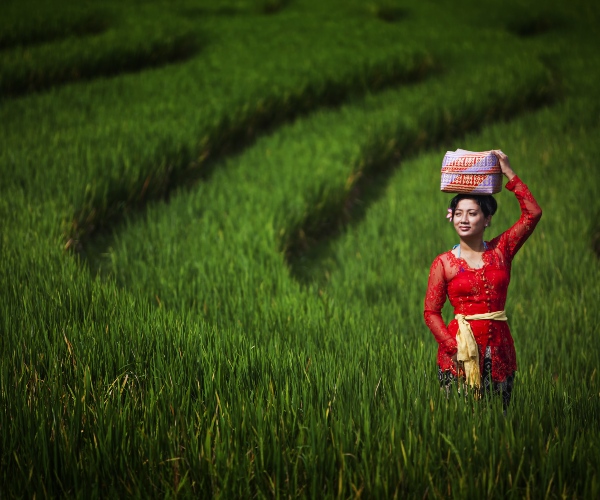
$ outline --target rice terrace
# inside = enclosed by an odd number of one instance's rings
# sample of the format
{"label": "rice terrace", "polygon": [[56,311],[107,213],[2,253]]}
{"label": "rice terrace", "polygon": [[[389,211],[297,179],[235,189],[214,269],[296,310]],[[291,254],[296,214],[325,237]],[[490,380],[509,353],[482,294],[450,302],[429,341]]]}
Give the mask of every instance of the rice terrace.
{"label": "rice terrace", "polygon": [[[600,34],[600,3],[587,0],[422,0],[85,0],[2,0],[0,14],[0,498],[99,497],[270,498],[600,498]],[[506,309],[516,346],[518,365],[512,401],[505,416],[499,400],[483,401],[440,390],[435,359],[438,346],[423,320],[423,302],[431,261],[456,243],[457,235],[445,217],[450,195],[440,192],[440,164],[446,150],[504,150],[544,210],[539,226],[515,259]],[[497,235],[519,218],[519,204],[503,189],[490,235]],[[449,321],[453,310],[447,302],[442,314]]]}

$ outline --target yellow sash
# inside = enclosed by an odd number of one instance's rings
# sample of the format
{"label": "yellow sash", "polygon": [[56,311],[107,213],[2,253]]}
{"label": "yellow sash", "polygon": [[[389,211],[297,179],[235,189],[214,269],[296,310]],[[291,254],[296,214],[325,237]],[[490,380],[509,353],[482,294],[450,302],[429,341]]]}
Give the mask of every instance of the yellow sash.
{"label": "yellow sash", "polygon": [[457,357],[457,361],[463,363],[467,383],[472,387],[479,388],[481,384],[481,375],[479,365],[479,351],[471,328],[468,320],[486,320],[507,321],[505,311],[497,311],[493,312],[466,316],[462,314],[458,314],[454,317],[458,322],[459,329],[456,336],[458,348]]}

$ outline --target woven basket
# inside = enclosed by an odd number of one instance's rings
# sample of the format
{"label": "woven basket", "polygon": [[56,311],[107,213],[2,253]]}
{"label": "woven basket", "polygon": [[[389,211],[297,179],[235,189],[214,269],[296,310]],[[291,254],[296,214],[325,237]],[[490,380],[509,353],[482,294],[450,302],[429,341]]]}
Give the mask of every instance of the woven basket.
{"label": "woven basket", "polygon": [[502,174],[497,157],[490,151],[474,152],[458,149],[454,152],[448,151],[444,158],[441,171],[441,191],[454,193],[491,194],[502,191]]}

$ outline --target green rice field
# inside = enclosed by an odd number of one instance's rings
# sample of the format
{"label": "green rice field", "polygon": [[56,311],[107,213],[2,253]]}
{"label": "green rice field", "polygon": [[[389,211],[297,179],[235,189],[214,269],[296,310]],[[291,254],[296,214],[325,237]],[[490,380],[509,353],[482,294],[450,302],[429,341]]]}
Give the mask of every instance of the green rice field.
{"label": "green rice field", "polygon": [[[600,243],[600,5],[590,1],[358,0],[105,0],[3,0],[0,13],[0,498],[507,498],[600,499]],[[502,149],[543,208],[543,220],[515,259],[506,310],[516,346],[519,365],[512,402],[505,416],[499,400],[480,401],[439,390],[435,341],[422,319],[430,262],[458,241],[445,215],[451,195],[439,192],[440,168],[445,150],[475,150]],[[499,206],[488,240],[510,226],[520,216],[517,200],[506,190],[496,196]]]}

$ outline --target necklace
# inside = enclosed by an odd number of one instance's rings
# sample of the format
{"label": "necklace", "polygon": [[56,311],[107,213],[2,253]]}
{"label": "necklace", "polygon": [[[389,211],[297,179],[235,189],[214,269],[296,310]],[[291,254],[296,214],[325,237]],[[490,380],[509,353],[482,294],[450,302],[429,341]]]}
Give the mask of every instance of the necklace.
{"label": "necklace", "polygon": [[[482,253],[481,253],[477,262],[473,264],[463,257],[462,259],[468,264],[470,268],[475,269],[480,269],[484,267],[483,254],[488,248],[487,244],[484,240],[483,245],[484,249]],[[456,257],[459,259],[461,258],[461,249],[460,244],[453,245],[453,250],[457,249]]]}

